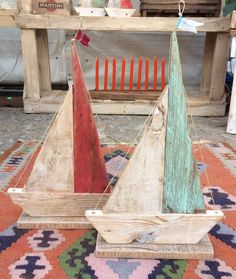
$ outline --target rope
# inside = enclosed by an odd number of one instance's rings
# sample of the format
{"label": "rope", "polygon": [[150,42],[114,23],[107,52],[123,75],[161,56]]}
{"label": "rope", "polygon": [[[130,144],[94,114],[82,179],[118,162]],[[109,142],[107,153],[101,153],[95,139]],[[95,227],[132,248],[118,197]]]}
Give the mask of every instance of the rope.
{"label": "rope", "polygon": [[[108,58],[110,59],[114,58],[108,55],[106,56],[101,52],[99,52],[99,50],[92,46],[91,47],[91,43],[88,48],[89,49],[97,56],[104,59]],[[122,70],[120,66],[117,64],[116,66],[118,70]],[[119,58],[118,56],[117,58]],[[121,56],[120,58],[122,58]]]}
{"label": "rope", "polygon": [[7,192],[6,192],[2,190],[0,190],[0,193],[2,193],[7,196],[8,196]]}
{"label": "rope", "polygon": [[[34,148],[32,154],[31,154],[29,159],[23,170],[16,183],[15,187],[17,187],[18,186],[21,179],[25,173],[30,163],[31,163],[35,152],[43,142],[44,142],[48,132],[53,122],[56,117],[58,112],[56,112],[53,116],[50,122],[42,136]],[[61,107],[62,104],[64,100],[62,100],[59,106]]]}
{"label": "rope", "polygon": [[[197,133],[197,131],[193,118],[192,112],[190,106],[191,105],[187,105],[190,116],[191,122],[193,126],[194,133],[197,140],[196,140],[200,155],[202,161],[205,166],[205,162],[201,146],[200,139]],[[216,206],[214,199],[213,192],[211,188],[210,187],[210,181],[207,169],[206,170],[205,168],[204,173],[206,177],[207,183],[208,188],[209,186],[211,196],[213,203],[214,206]],[[186,93],[186,91],[184,91],[186,100],[189,101],[188,97]],[[186,102],[188,103],[190,102]]]}
{"label": "rope", "polygon": [[[182,17],[185,9],[185,1],[184,0],[180,0],[178,4],[178,10],[179,10],[178,14],[181,18]],[[183,4],[182,9],[181,8],[181,4]]]}
{"label": "rope", "polygon": [[105,189],[98,201],[94,209],[95,210],[97,209],[100,203],[106,192],[112,183],[114,179],[117,175],[126,158],[126,157],[129,153],[132,147],[135,143],[141,134],[145,133],[148,128],[149,123],[150,125],[150,120],[154,111],[155,111],[160,99],[161,98],[158,98],[155,103],[154,106],[150,112],[144,123],[144,131],[140,130],[134,139],[125,155],[122,159],[116,170],[114,175],[112,177]]}
{"label": "rope", "polygon": [[[97,113],[93,113],[95,114],[95,119],[96,117],[99,126],[102,131],[102,129],[103,127],[100,121],[99,117]],[[93,100],[90,94],[89,90],[87,90],[89,98],[91,105],[93,104]],[[108,152],[111,158],[113,158],[112,153],[110,149],[109,145],[107,145]],[[105,133],[105,138],[108,138],[106,134]]]}
{"label": "rope", "polygon": [[0,77],[0,82],[1,82],[7,78],[14,70],[18,62],[20,55],[22,51],[22,49],[20,49],[17,54],[14,64],[10,70],[4,75]]}

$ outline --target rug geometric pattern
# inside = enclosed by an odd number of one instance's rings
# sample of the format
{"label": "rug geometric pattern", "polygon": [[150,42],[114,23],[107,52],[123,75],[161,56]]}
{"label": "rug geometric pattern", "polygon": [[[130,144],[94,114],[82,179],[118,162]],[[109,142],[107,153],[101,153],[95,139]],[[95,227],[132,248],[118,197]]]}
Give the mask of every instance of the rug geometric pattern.
{"label": "rug geometric pattern", "polygon": [[[96,230],[21,230],[16,228],[16,222],[21,212],[20,208],[12,203],[8,196],[0,191],[0,279],[25,279],[62,279],[66,278],[97,279],[205,279],[221,279],[236,278],[236,152],[229,146],[221,143],[202,145],[201,149],[204,156],[204,161],[202,163],[198,148],[194,148],[194,153],[198,163],[198,169],[201,179],[206,207],[210,209],[223,209],[226,218],[211,229],[209,236],[213,244],[215,252],[215,259],[202,261],[190,260],[162,260],[158,259],[148,260],[138,259],[96,258],[94,253],[96,236]],[[37,149],[37,142],[20,142],[5,155],[4,159],[0,159],[0,187],[5,192],[10,187],[14,187],[16,184],[22,186],[26,180],[32,168],[32,163],[27,164],[32,152]],[[132,150],[127,154],[128,147],[120,145],[110,147],[102,146],[108,175],[114,186],[130,157]],[[19,177],[26,165],[28,165],[19,183]]]}

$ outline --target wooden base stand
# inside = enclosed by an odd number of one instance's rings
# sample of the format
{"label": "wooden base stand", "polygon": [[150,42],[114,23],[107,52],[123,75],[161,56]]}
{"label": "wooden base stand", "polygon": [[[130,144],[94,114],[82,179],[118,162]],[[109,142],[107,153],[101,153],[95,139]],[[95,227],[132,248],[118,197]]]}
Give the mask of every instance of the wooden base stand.
{"label": "wooden base stand", "polygon": [[109,244],[98,234],[97,238],[96,247],[96,257],[115,258],[129,258],[162,259],[195,259],[199,260],[204,259],[212,259],[214,255],[213,247],[207,235],[197,244],[179,245],[165,245],[155,244],[134,242],[130,244]]}
{"label": "wooden base stand", "polygon": [[[96,94],[92,93],[91,95],[93,99],[92,107],[93,113],[99,114],[130,115],[149,115],[152,110],[158,96],[158,94],[155,96],[157,97],[150,100],[144,100],[138,99],[132,100],[135,96],[135,94],[129,94],[129,100],[120,99],[123,96],[116,96],[118,95],[123,95],[119,93],[115,94],[113,93],[115,100],[103,99],[98,100]],[[39,99],[24,98],[24,109],[25,113],[53,113],[57,112],[65,96],[66,92],[53,90],[49,92],[44,92],[43,96]],[[225,116],[225,110],[226,104],[224,96],[221,100],[215,101],[211,101],[208,96],[199,94],[192,95],[189,93],[187,102],[190,107],[192,116]]]}
{"label": "wooden base stand", "polygon": [[50,216],[44,217],[33,217],[23,212],[17,222],[17,228],[22,229],[91,229],[92,225],[89,223],[85,217],[48,217]]}

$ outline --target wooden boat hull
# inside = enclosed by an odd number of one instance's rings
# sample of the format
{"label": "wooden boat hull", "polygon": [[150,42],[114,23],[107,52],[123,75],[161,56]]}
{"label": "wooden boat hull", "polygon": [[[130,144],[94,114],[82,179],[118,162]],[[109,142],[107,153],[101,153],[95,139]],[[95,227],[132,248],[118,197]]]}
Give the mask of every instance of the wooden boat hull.
{"label": "wooden boat hull", "polygon": [[214,225],[224,217],[223,211],[207,211],[203,214],[161,214],[141,214],[137,215],[131,214],[105,214],[100,210],[87,210],[85,215],[88,220],[97,230],[107,243],[115,244],[116,243],[130,243],[135,240],[144,243],[171,244],[196,244],[209,232]]}
{"label": "wooden boat hull", "polygon": [[104,205],[108,198],[109,194],[86,193],[50,192],[31,192],[25,191],[21,188],[9,188],[8,193],[15,204],[19,205],[23,210],[26,213],[31,216],[43,217],[48,216],[55,217],[59,216],[64,217],[70,217],[85,216],[85,211],[91,207],[95,207],[101,198],[101,202],[99,202],[99,209]]}
{"label": "wooden boat hull", "polygon": [[105,12],[104,8],[85,7],[75,7],[75,9],[78,15],[81,16],[99,17],[101,17],[105,16],[106,12]]}
{"label": "wooden boat hull", "polygon": [[108,16],[113,17],[120,17],[118,18],[125,17],[132,17],[136,10],[137,9],[130,9],[114,8],[105,8],[105,10],[108,15]]}

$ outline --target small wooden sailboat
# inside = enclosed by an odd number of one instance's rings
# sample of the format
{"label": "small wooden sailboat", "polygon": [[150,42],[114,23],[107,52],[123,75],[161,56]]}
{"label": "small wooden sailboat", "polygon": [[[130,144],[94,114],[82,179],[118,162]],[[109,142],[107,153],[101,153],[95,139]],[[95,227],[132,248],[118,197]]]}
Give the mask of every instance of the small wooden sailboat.
{"label": "small wooden sailboat", "polygon": [[[103,204],[107,198],[108,194],[102,197],[102,193],[108,184],[107,175],[103,157],[101,153],[100,144],[87,90],[84,80],[75,42],[72,42],[72,57],[74,80],[73,89],[69,91],[60,109],[51,126],[45,141],[42,146],[34,164],[33,169],[24,187],[25,188],[9,188],[8,193],[14,202],[20,206],[30,217],[84,217],[85,210],[96,205],[101,198]],[[64,228],[77,228],[78,218],[76,220],[66,219],[64,223],[68,224]],[[63,219],[59,219],[61,225],[60,228],[63,228]],[[54,218],[52,223],[55,224],[58,220]],[[47,223],[48,218],[41,221]]]}
{"label": "small wooden sailboat", "polygon": [[[183,85],[178,45],[176,34],[172,33],[171,40],[169,67],[169,85],[162,94],[156,106],[152,119],[148,125],[127,166],[118,181],[115,188],[102,210],[87,210],[85,215],[101,236],[107,243],[116,244],[126,244],[136,241],[143,243],[168,244],[196,244],[204,237],[215,224],[223,218],[223,212],[216,210],[205,210],[196,163],[193,158],[192,151],[192,145],[188,130],[186,109],[185,90]],[[117,253],[120,257],[120,249]]]}
{"label": "small wooden sailboat", "polygon": [[75,6],[74,8],[79,16],[89,16],[94,17],[101,16],[105,16],[106,13],[104,9],[105,3],[105,1],[103,0],[80,0],[79,2],[79,6]]}
{"label": "small wooden sailboat", "polygon": [[130,17],[135,13],[136,9],[133,9],[133,6],[131,0],[109,0],[108,3],[107,7],[105,7],[106,13],[107,11],[108,16],[113,17]]}

